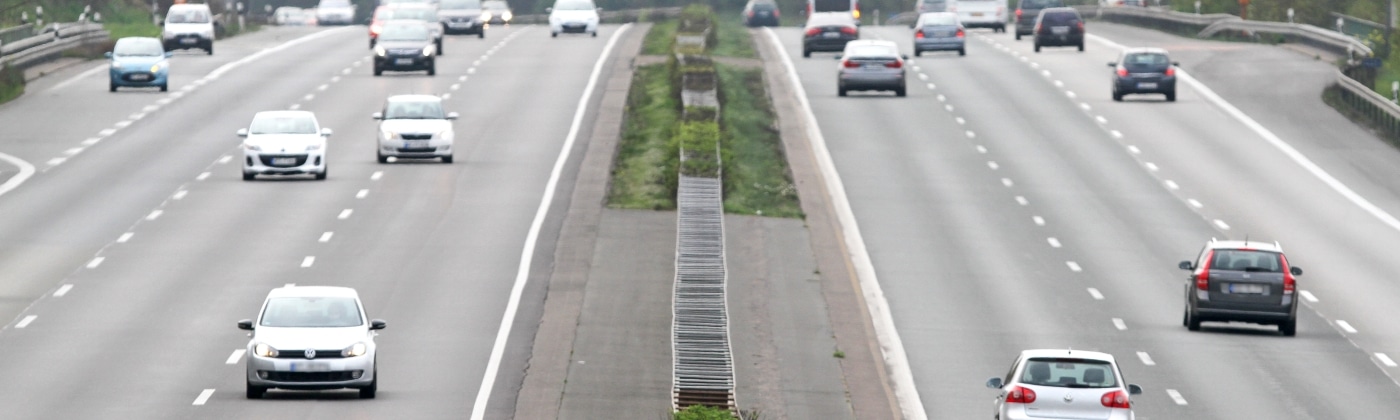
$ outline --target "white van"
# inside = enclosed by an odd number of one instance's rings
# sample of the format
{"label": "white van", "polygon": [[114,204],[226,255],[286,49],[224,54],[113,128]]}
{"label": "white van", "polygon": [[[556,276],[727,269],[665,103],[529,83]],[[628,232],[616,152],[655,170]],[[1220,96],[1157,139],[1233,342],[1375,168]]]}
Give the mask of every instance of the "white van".
{"label": "white van", "polygon": [[948,11],[954,11],[958,14],[960,22],[967,28],[981,27],[993,29],[997,32],[1005,32],[1005,26],[1008,21],[1008,0],[958,0],[954,1],[950,0],[951,4]]}
{"label": "white van", "polygon": [[163,23],[162,42],[166,51],[170,51],[178,49],[202,49],[212,56],[215,33],[213,22],[213,16],[207,4],[174,4],[169,8]]}

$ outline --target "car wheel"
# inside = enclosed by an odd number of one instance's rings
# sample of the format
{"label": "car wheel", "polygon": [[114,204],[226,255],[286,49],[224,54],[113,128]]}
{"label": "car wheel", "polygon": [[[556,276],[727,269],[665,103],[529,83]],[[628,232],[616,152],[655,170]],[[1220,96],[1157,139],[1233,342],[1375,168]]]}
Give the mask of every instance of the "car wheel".
{"label": "car wheel", "polygon": [[377,391],[377,378],[378,380],[377,367],[374,371],[375,378],[372,380],[371,384],[363,388],[359,388],[359,395],[361,399],[374,399],[376,395]]}
{"label": "car wheel", "polygon": [[442,163],[447,164],[452,164],[454,160],[452,155],[447,155],[449,156],[443,156],[441,159]]}
{"label": "car wheel", "polygon": [[369,49],[374,49],[375,45],[375,40],[371,39],[369,42]]}
{"label": "car wheel", "polygon": [[959,52],[959,56],[965,56],[965,48],[960,48],[958,52]]}
{"label": "car wheel", "polygon": [[1121,102],[1123,99],[1124,94],[1120,93],[1116,88],[1112,91],[1112,96],[1113,100],[1117,102]]}
{"label": "car wheel", "polygon": [[895,90],[895,93],[897,97],[905,97],[907,94],[906,88],[902,87]]}
{"label": "car wheel", "polygon": [[1018,32],[1015,35],[1015,40],[1021,40],[1022,36],[1022,34]]}
{"label": "car wheel", "polygon": [[115,83],[116,82],[109,82],[109,92],[116,92],[118,87],[117,86]]}
{"label": "car wheel", "polygon": [[1039,53],[1041,48],[1040,44],[1039,43],[1035,43],[1034,46],[1034,52]]}
{"label": "car wheel", "polygon": [[377,159],[378,163],[385,164],[383,163],[388,163],[388,157],[383,154],[379,152],[377,152]]}
{"label": "car wheel", "polygon": [[256,174],[251,172],[243,172],[243,180],[246,181],[250,181],[255,179]]}
{"label": "car wheel", "polygon": [[246,383],[246,399],[261,399],[264,395],[268,388],[255,386],[250,383]]}
{"label": "car wheel", "polygon": [[427,73],[430,76],[435,76],[436,72],[435,69],[435,64],[428,68]]}
{"label": "car wheel", "polygon": [[597,33],[596,31],[593,31],[591,34],[592,37],[596,38],[598,34]]}
{"label": "car wheel", "polygon": [[168,90],[168,84],[161,84],[159,87],[161,92],[167,92]]}
{"label": "car wheel", "polygon": [[806,58],[810,58],[811,54],[811,51],[806,49],[804,49],[803,52],[803,57]]}
{"label": "car wheel", "polygon": [[1166,95],[1166,100],[1169,102],[1175,102],[1176,100],[1176,95],[1175,90],[1170,90],[1172,91],[1168,91],[1164,94]]}
{"label": "car wheel", "polygon": [[328,174],[328,165],[322,168],[324,169],[320,172],[315,174],[315,179],[318,180],[324,180],[327,178]]}
{"label": "car wheel", "polygon": [[1083,41],[1081,41],[1078,45],[1078,50],[1079,52],[1083,52],[1085,49],[1085,45]]}
{"label": "car wheel", "polygon": [[556,32],[551,32],[551,37],[557,37],[558,33]]}
{"label": "car wheel", "polygon": [[1296,318],[1284,322],[1279,325],[1279,331],[1285,336],[1292,337],[1296,335]]}
{"label": "car wheel", "polygon": [[383,72],[382,68],[376,67],[373,70],[373,75],[376,76],[381,76]]}
{"label": "car wheel", "polygon": [[915,54],[913,54],[917,57],[921,57],[921,50],[914,50]]}
{"label": "car wheel", "polygon": [[1189,331],[1199,331],[1201,321],[1198,315],[1193,315],[1188,307],[1186,311],[1186,326]]}
{"label": "car wheel", "polygon": [[843,97],[847,96],[848,92],[846,88],[844,87],[840,87],[839,85],[838,90],[838,96]]}
{"label": "car wheel", "polygon": [[438,40],[435,44],[435,55],[438,56],[445,55],[444,53],[442,40]]}
{"label": "car wheel", "polygon": [[478,38],[480,39],[484,39],[484,29],[479,32],[478,33]]}

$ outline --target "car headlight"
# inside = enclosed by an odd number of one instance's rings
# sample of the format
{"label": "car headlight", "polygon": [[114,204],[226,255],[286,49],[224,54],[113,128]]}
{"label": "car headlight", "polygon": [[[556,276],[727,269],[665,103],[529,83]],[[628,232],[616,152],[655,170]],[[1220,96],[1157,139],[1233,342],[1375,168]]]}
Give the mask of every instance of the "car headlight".
{"label": "car headlight", "polygon": [[254,346],[254,355],[261,357],[278,357],[278,351],[270,346],[262,343],[259,343]]}
{"label": "car headlight", "polygon": [[488,12],[483,12],[480,16],[480,20],[483,21],[487,21],[491,20],[492,16],[492,12],[486,11]]}
{"label": "car headlight", "polygon": [[512,19],[513,15],[510,11],[506,11],[504,12],[503,12],[501,18],[505,21],[509,21]]}
{"label": "car headlight", "polygon": [[422,51],[422,55],[426,57],[430,57],[434,55],[435,51],[435,47],[432,45],[430,45],[425,47]]}
{"label": "car headlight", "polygon": [[121,63],[120,63],[116,61],[112,61],[111,63],[111,67],[114,69],[121,69],[122,67]]}
{"label": "car headlight", "polygon": [[242,147],[246,150],[253,151],[259,151],[261,150],[260,146],[254,145],[255,144],[244,143]]}
{"label": "car headlight", "polygon": [[383,57],[387,55],[387,51],[381,46],[376,46],[374,50],[375,54],[378,56]]}
{"label": "car headlight", "polygon": [[394,139],[397,137],[397,133],[390,131],[384,130],[386,131],[381,131],[381,134],[382,138],[387,139]]}
{"label": "car headlight", "polygon": [[356,343],[342,351],[342,356],[347,357],[355,357],[360,356],[366,354],[367,350],[367,345],[364,343]]}

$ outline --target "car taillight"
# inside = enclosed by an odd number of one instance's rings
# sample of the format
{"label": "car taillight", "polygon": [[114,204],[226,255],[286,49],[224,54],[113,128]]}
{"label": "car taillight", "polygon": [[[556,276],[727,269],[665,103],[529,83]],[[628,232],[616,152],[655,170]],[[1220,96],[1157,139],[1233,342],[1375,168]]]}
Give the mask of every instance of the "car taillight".
{"label": "car taillight", "polygon": [[1196,289],[1204,291],[1209,290],[1209,265],[1212,261],[1214,251],[1212,249],[1203,261],[1203,265],[1197,269],[1196,282]]}
{"label": "car taillight", "polygon": [[965,37],[965,33],[963,29],[958,29],[956,33],[956,37],[961,38]]}
{"label": "car taillight", "polygon": [[1126,77],[1128,76],[1128,72],[1125,68],[1121,67],[1117,67],[1116,74],[1120,77]]}
{"label": "car taillight", "polygon": [[902,62],[898,60],[894,60],[896,61],[892,61],[885,63],[885,67],[897,69],[902,68]]}
{"label": "car taillight", "polygon": [[823,31],[819,28],[812,28],[810,29],[806,30],[805,35],[809,37],[816,36],[822,32]]}
{"label": "car taillight", "polygon": [[843,59],[842,64],[843,67],[848,68],[856,68],[861,67],[859,63],[848,60]]}
{"label": "car taillight", "polygon": [[1083,31],[1084,33],[1084,24],[1081,20],[1080,22],[1077,22],[1077,30],[1082,33]]}
{"label": "car taillight", "polygon": [[747,11],[746,15],[751,18],[755,15],[754,11],[750,10],[748,11]]}
{"label": "car taillight", "polygon": [[1007,403],[1023,403],[1027,404],[1034,403],[1036,399],[1036,394],[1033,390],[1019,386],[1013,386],[1007,393],[1005,401]]}
{"label": "car taillight", "polygon": [[920,31],[916,31],[915,35],[916,39],[921,39],[925,37],[925,36],[922,30],[918,30]]}
{"label": "car taillight", "polygon": [[776,18],[780,17],[780,13],[779,10],[775,9],[773,10],[772,11],[772,15]]}
{"label": "car taillight", "polygon": [[1019,23],[1022,17],[1022,9],[1019,8],[1015,10],[1015,16],[1017,23]]}
{"label": "car taillight", "polygon": [[1041,24],[1037,22],[1033,28],[1033,33],[1040,33],[1041,31]]}
{"label": "car taillight", "polygon": [[1293,275],[1285,257],[1280,254],[1283,270],[1283,294],[1290,295],[1294,293],[1296,288],[1296,280]]}
{"label": "car taillight", "polygon": [[371,34],[376,35],[378,35],[382,30],[382,25],[376,24],[372,24],[369,29]]}
{"label": "car taillight", "polygon": [[855,35],[857,32],[856,28],[852,27],[842,27],[840,30],[841,33],[849,35]]}
{"label": "car taillight", "polygon": [[1166,76],[1174,76],[1175,73],[1174,68],[1169,66],[1166,70],[1165,73]]}
{"label": "car taillight", "polygon": [[1113,408],[1131,409],[1131,404],[1127,393],[1121,390],[1119,390],[1103,394],[1101,398],[1101,403],[1104,407]]}

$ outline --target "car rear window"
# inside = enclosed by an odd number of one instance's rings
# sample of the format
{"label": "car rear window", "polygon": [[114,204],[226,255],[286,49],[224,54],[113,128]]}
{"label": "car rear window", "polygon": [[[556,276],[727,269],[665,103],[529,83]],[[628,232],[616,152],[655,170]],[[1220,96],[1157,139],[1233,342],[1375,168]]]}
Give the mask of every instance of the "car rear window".
{"label": "car rear window", "polygon": [[1210,269],[1215,270],[1224,270],[1258,272],[1270,272],[1277,273],[1282,272],[1282,264],[1281,254],[1269,251],[1238,249],[1217,249],[1213,253]]}
{"label": "car rear window", "polygon": [[892,47],[881,45],[866,45],[862,46],[853,46],[847,49],[845,56],[855,58],[890,58],[898,55],[896,49]]}
{"label": "car rear window", "polygon": [[1117,379],[1111,364],[1105,361],[1085,359],[1067,358],[1032,358],[1027,361],[1020,380],[1021,383],[1033,385],[1078,388],[1105,388],[1117,386]]}
{"label": "car rear window", "polygon": [[259,326],[293,328],[332,328],[361,326],[363,322],[355,299],[344,297],[283,297],[269,299],[260,320]]}
{"label": "car rear window", "polygon": [[1063,6],[1063,2],[1060,0],[1022,0],[1020,4],[1020,8],[1025,9],[1039,9],[1053,7],[1059,7]]}
{"label": "car rear window", "polygon": [[935,14],[927,14],[923,16],[923,24],[926,26],[949,26],[957,24],[957,17],[955,14],[947,13],[939,13]]}
{"label": "car rear window", "polygon": [[1126,55],[1122,61],[1123,66],[1129,69],[1162,69],[1170,66],[1170,61],[1167,55],[1155,53],[1135,53]]}
{"label": "car rear window", "polygon": [[1045,13],[1043,16],[1043,23],[1048,26],[1060,26],[1071,25],[1079,21],[1079,17],[1075,12],[1059,11],[1061,12]]}

